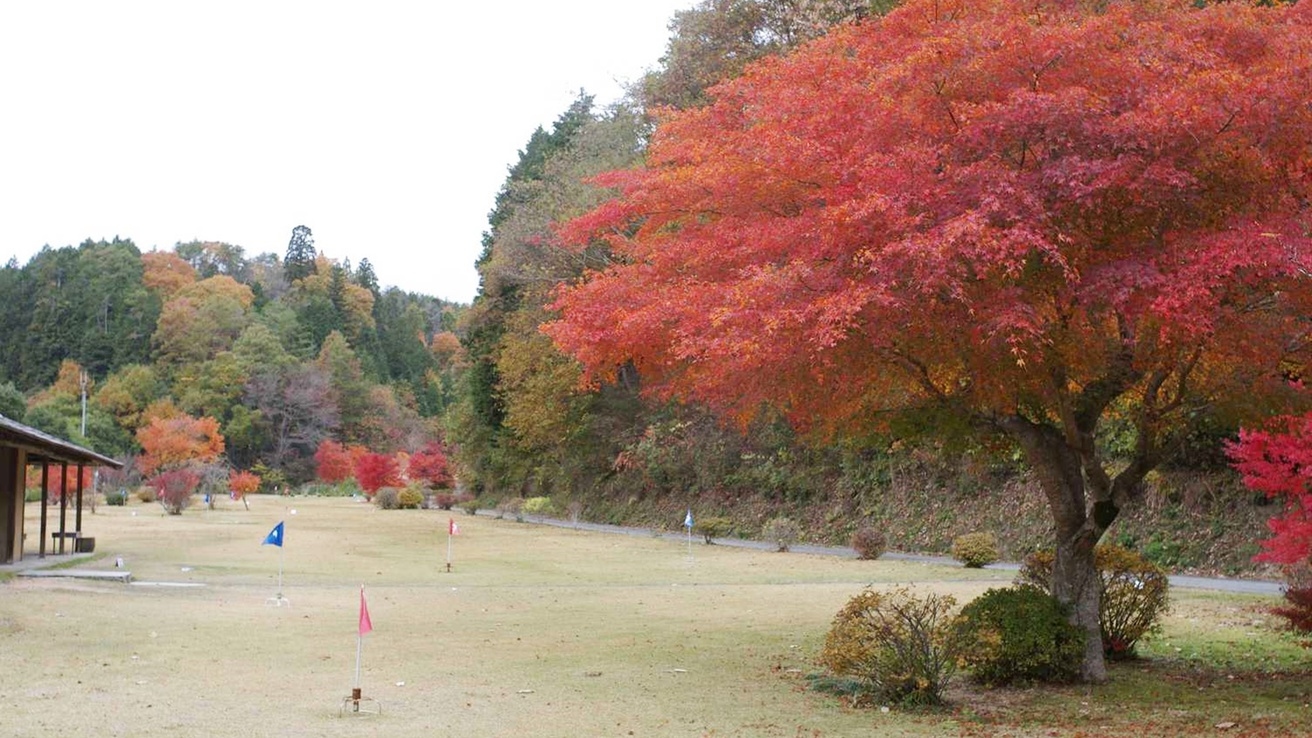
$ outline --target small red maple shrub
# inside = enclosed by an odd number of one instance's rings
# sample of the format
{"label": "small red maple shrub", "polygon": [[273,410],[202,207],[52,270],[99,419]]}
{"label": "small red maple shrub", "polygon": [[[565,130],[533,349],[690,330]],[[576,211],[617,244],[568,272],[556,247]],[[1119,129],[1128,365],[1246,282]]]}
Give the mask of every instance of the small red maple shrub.
{"label": "small red maple shrub", "polygon": [[399,465],[395,457],[390,455],[369,452],[362,455],[355,461],[354,470],[356,480],[366,495],[371,498],[380,488],[401,486],[401,477]]}
{"label": "small red maple shrub", "polygon": [[149,480],[149,484],[156,490],[158,499],[164,506],[169,514],[178,515],[190,504],[191,497],[200,482],[200,475],[190,469],[184,468],[177,468],[158,473]]}
{"label": "small red maple shrub", "polygon": [[423,449],[411,455],[408,464],[408,476],[415,481],[421,481],[434,488],[446,488],[451,486],[452,479],[446,454],[438,444],[429,444]]}
{"label": "small red maple shrub", "polygon": [[1261,543],[1264,550],[1253,559],[1286,565],[1288,587],[1284,594],[1286,604],[1272,608],[1271,612],[1287,620],[1292,629],[1305,633],[1312,633],[1312,493],[1308,490],[1312,477],[1312,413],[1297,417],[1286,416],[1270,421],[1266,430],[1241,430],[1238,442],[1228,445],[1227,452],[1249,488],[1284,502],[1283,514],[1269,519],[1267,524],[1273,536]]}
{"label": "small red maple shrub", "polygon": [[1274,536],[1262,542],[1263,551],[1254,560],[1294,566],[1307,561],[1312,550],[1312,491],[1308,490],[1312,477],[1312,413],[1299,417],[1282,417],[1271,421],[1265,430],[1241,430],[1238,442],[1229,445],[1227,449],[1234,466],[1250,489],[1263,493],[1269,498],[1283,501],[1285,506],[1283,515],[1271,518],[1267,525]]}
{"label": "small red maple shrub", "polygon": [[316,474],[319,480],[326,483],[333,484],[343,481],[353,476],[354,468],[354,461],[350,452],[346,447],[330,439],[325,439],[320,444],[314,455],[316,463]]}

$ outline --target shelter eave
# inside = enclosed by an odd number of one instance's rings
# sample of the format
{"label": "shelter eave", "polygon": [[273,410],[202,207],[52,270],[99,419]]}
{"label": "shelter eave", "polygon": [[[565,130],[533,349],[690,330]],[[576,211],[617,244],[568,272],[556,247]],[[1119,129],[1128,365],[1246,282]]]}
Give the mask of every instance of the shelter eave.
{"label": "shelter eave", "polygon": [[112,458],[108,457],[0,415],[0,445],[20,448],[26,451],[29,463],[63,463],[110,467],[116,469],[122,468],[122,463]]}

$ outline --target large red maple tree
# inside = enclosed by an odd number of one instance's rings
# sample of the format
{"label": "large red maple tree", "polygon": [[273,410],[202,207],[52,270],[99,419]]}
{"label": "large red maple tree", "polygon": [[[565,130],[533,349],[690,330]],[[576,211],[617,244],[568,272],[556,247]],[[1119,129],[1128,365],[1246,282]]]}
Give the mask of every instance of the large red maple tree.
{"label": "large red maple tree", "polygon": [[[560,228],[563,242],[610,251],[613,265],[559,291],[560,318],[544,329],[599,382],[632,364],[652,392],[703,401],[744,419],[766,404],[817,431],[869,432],[908,412],[955,418],[963,428],[1012,438],[1036,473],[1057,527],[1053,591],[1089,634],[1083,676],[1105,680],[1092,549],[1123,508],[1142,494],[1144,475],[1169,455],[1176,432],[1190,417],[1236,397],[1247,404],[1287,388],[1280,378],[1306,345],[1312,130],[1312,3],[1266,9],[1231,2],[1199,9],[1183,1],[912,0],[886,17],[839,29],[785,57],[769,59],[712,90],[709,106],[662,117],[643,168],[606,175],[598,182],[619,189],[617,198]],[[1115,411],[1134,431],[1129,457],[1110,462],[1095,441],[1101,422]]]}

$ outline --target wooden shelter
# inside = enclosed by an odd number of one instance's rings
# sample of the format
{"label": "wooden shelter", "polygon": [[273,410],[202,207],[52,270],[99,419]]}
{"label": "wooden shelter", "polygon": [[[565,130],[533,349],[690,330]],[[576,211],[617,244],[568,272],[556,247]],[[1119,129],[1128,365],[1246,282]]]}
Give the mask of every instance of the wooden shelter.
{"label": "wooden shelter", "polygon": [[[75,551],[81,534],[81,516],[83,489],[83,470],[87,467],[103,466],[117,469],[123,467],[120,462],[0,415],[0,565],[21,561],[24,551],[24,509],[28,466],[41,467],[41,517],[38,549],[40,557],[46,554],[49,484],[52,474],[60,474],[62,479],[59,507],[59,528],[54,534],[60,554],[69,540],[73,541]],[[76,480],[75,526],[72,531],[67,530],[68,486],[70,466]]]}

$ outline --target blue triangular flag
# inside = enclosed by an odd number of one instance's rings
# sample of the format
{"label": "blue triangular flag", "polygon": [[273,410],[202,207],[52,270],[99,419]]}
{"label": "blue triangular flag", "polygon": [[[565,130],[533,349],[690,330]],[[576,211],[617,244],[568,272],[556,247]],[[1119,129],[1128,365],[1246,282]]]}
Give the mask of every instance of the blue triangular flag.
{"label": "blue triangular flag", "polygon": [[691,529],[694,525],[692,513],[689,507],[684,522],[684,526]]}
{"label": "blue triangular flag", "polygon": [[270,544],[282,547],[284,534],[284,522],[280,521],[269,533],[263,541],[262,545],[266,545]]}

